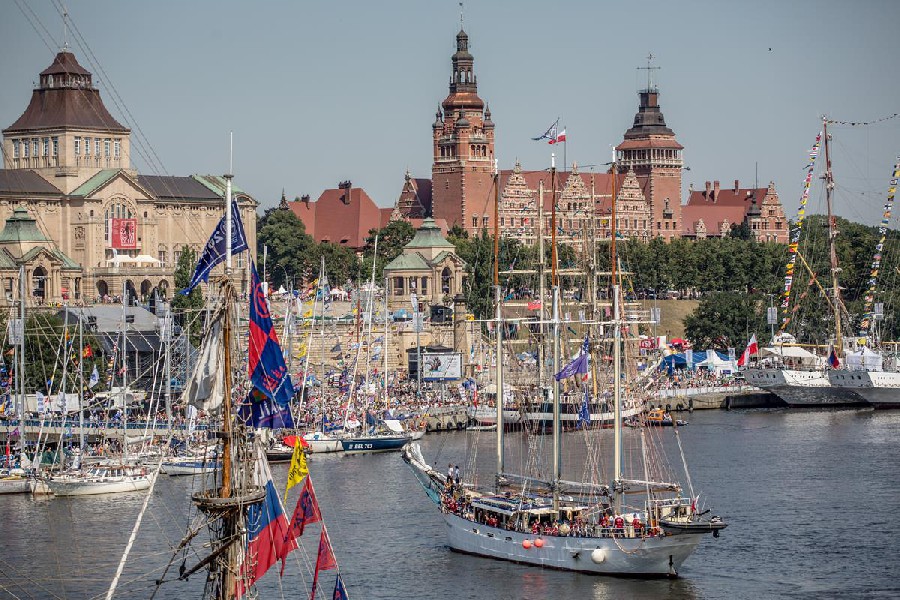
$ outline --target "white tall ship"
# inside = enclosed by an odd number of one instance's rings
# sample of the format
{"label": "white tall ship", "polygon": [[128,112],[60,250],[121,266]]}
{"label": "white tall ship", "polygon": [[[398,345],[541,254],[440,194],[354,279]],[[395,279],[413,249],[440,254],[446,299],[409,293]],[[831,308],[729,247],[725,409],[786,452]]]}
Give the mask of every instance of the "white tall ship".
{"label": "white tall ship", "polygon": [[[666,449],[652,445],[655,437],[646,426],[629,432],[630,465],[625,465],[621,366],[622,332],[625,321],[621,316],[619,285],[613,285],[612,321],[600,324],[612,335],[613,358],[612,397],[614,429],[612,479],[607,481],[597,466],[584,468],[585,480],[569,481],[562,478],[560,383],[556,376],[548,391],[553,404],[552,427],[552,472],[537,477],[538,470],[516,475],[504,468],[504,427],[496,428],[496,472],[491,484],[481,487],[459,480],[455,473],[442,474],[425,462],[418,443],[409,443],[402,455],[430,498],[438,507],[447,527],[449,546],[455,551],[538,566],[595,574],[645,576],[677,576],[679,569],[707,533],[716,534],[727,525],[719,518],[701,519],[682,453],[688,493],[678,481],[667,459],[659,460]],[[559,371],[561,322],[559,307],[560,293],[556,271],[553,267],[552,335],[548,339],[553,345],[553,372],[562,377],[585,372],[572,368],[578,360]],[[500,285],[495,271],[496,386],[503,390],[504,368]],[[607,431],[584,432],[589,456],[596,460],[601,449],[592,446],[610,441]],[[589,344],[587,339],[580,358],[586,363]],[[496,403],[497,421],[502,421],[502,403]],[[550,220],[555,231],[555,211]]]}
{"label": "white tall ship", "polygon": [[828,372],[829,381],[834,388],[846,394],[853,394],[875,408],[882,409],[893,409],[900,408],[900,373],[894,364],[890,370],[884,370],[884,362],[882,354],[863,346],[859,351],[847,354],[845,363],[847,368],[833,370]]}

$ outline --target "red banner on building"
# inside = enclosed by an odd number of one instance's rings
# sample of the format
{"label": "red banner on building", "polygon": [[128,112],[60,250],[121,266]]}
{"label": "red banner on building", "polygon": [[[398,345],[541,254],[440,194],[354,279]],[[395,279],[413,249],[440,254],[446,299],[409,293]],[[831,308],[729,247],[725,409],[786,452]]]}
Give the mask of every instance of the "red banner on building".
{"label": "red banner on building", "polygon": [[110,247],[117,249],[134,249],[138,248],[136,231],[137,229],[137,219],[132,219],[114,218],[110,220]]}

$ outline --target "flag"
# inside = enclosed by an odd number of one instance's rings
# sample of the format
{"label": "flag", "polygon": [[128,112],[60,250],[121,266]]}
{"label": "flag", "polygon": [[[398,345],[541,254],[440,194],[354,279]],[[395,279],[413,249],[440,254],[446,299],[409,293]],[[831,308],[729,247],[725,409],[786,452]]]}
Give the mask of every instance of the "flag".
{"label": "flag", "polygon": [[829,366],[833,369],[838,369],[841,363],[836,353],[834,348],[832,347],[828,358],[828,362]]}
{"label": "flag", "polygon": [[332,549],[326,528],[323,527],[321,533],[315,570],[310,600],[314,600],[316,595],[317,582],[319,571],[333,569],[337,568],[337,562]]}
{"label": "flag", "polygon": [[557,137],[557,133],[559,118],[540,136],[531,138],[534,141],[538,141],[546,139],[552,144]]}
{"label": "flag", "polygon": [[247,426],[256,429],[262,428],[277,429],[291,429],[295,427],[290,405],[280,407],[260,390],[253,387],[243,401],[238,406],[238,416]]}
{"label": "flag", "polygon": [[223,330],[224,304],[219,304],[212,316],[202,342],[198,358],[186,387],[184,388],[181,399],[185,404],[189,404],[200,410],[209,412],[219,410],[223,404],[225,392],[224,375],[224,347],[221,341]]}
{"label": "flag", "polygon": [[273,401],[279,409],[285,408],[293,397],[295,390],[286,366],[284,358],[272,320],[262,286],[254,264],[251,260],[251,285],[249,319],[248,371],[252,385]]}
{"label": "flag", "polygon": [[537,310],[541,309],[542,304],[540,300],[536,300],[534,301],[529,301],[527,305],[527,309],[530,310]]}
{"label": "flag", "polygon": [[333,600],[350,600],[346,592],[340,572],[336,576],[335,586],[333,594]]}
{"label": "flag", "polygon": [[564,128],[562,131],[550,140],[549,140],[548,144],[554,144],[562,142],[566,142],[566,132]]}
{"label": "flag", "polygon": [[90,343],[83,348],[82,355],[83,358],[92,358],[94,355],[93,351],[90,345]]}
{"label": "flag", "polygon": [[305,455],[303,451],[302,446],[299,441],[296,441],[289,471],[286,490],[286,496],[291,487],[303,480],[309,473]]}
{"label": "flag", "polygon": [[589,338],[585,337],[580,353],[573,361],[564,366],[562,370],[555,374],[556,381],[573,376],[576,374],[584,374],[588,372],[589,342]]}
{"label": "flag", "polygon": [[587,388],[584,389],[583,401],[579,410],[578,417],[578,423],[576,428],[587,427],[591,424],[591,416],[588,401],[588,393]]}
{"label": "flag", "polygon": [[[223,215],[206,244],[197,263],[193,276],[187,288],[178,292],[183,295],[188,295],[201,282],[208,282],[210,272],[217,265],[225,261],[226,245],[226,217]],[[237,254],[248,249],[248,245],[238,207],[237,202],[232,200],[232,211],[231,254]]]}
{"label": "flag", "polygon": [[307,476],[290,523],[290,533],[295,537],[301,537],[307,524],[313,523],[321,521],[321,515],[320,511],[310,477]]}
{"label": "flag", "polygon": [[245,593],[244,582],[252,584],[262,577],[275,562],[281,560],[283,565],[288,553],[298,548],[296,541],[289,534],[289,525],[274,485],[264,450],[257,443],[255,477],[256,481],[266,492],[265,499],[261,502],[249,505],[247,509],[247,547],[241,570],[242,577],[238,580],[238,598]]}
{"label": "flag", "polygon": [[758,344],[754,333],[751,337],[745,350],[741,356],[738,360],[737,364],[739,367],[747,365],[749,362],[751,355],[758,354]]}
{"label": "flag", "polygon": [[89,379],[88,383],[88,387],[92,389],[94,387],[99,383],[99,373],[96,365],[95,364]]}

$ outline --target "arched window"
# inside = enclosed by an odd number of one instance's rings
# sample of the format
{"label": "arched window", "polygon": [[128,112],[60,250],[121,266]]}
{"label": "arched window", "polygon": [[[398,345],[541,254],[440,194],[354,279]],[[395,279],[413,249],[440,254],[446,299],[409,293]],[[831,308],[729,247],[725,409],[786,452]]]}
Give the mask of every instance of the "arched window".
{"label": "arched window", "polygon": [[43,301],[47,299],[48,289],[48,281],[47,271],[42,267],[38,267],[34,269],[32,276],[32,294],[34,297]]}
{"label": "arched window", "polygon": [[127,202],[121,199],[113,199],[111,203],[107,205],[105,212],[104,225],[105,229],[104,240],[110,242],[110,227],[111,219],[130,219],[134,218],[134,214],[130,206]]}
{"label": "arched window", "polygon": [[453,292],[452,287],[452,275],[451,271],[449,267],[445,267],[441,273],[441,290],[443,294],[450,294]]}
{"label": "arched window", "polygon": [[404,296],[404,277],[394,277],[393,280],[394,296]]}

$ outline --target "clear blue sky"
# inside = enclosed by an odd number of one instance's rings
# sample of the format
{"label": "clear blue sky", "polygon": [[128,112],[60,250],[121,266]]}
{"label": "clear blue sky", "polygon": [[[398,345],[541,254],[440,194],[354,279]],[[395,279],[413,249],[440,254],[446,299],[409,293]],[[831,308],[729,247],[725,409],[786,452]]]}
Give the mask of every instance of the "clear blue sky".
{"label": "clear blue sky", "polygon": [[[550,147],[533,141],[559,115],[568,132],[568,161],[586,165],[607,162],[610,146],[619,143],[634,117],[648,51],[657,57],[660,100],[667,122],[685,148],[685,183],[701,189],[706,180],[753,182],[757,162],[760,186],[773,179],[790,218],[794,217],[800,196],[806,153],[820,127],[820,115],[863,122],[900,111],[899,41],[900,3],[894,0],[824,1],[699,1],[623,3],[565,0],[552,3],[523,0],[512,2],[468,2],[464,12],[481,96],[490,105],[497,128],[497,152],[502,168],[511,168],[517,157],[528,170],[548,166]],[[94,74],[109,109],[122,123],[139,130],[163,167],[153,166],[134,149],[134,165],[145,174],[224,173],[227,169],[227,131],[235,132],[235,181],[267,207],[275,205],[284,187],[289,198],[307,193],[314,197],[345,178],[366,189],[381,206],[393,205],[408,167],[416,177],[431,177],[431,125],[437,105],[446,95],[460,12],[457,1],[411,0],[309,2],[169,1],[67,3],[75,29],[69,41],[80,62]],[[63,42],[62,20],[52,0],[14,0],[0,3],[0,127],[9,126],[26,107],[33,83]],[[900,118],[867,128],[834,127],[838,214],[870,224],[878,222],[892,166],[900,150]],[[810,212],[824,212],[822,194],[812,193]],[[117,90],[125,105],[114,104],[110,85]]]}

